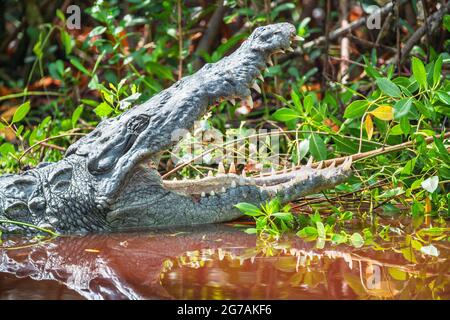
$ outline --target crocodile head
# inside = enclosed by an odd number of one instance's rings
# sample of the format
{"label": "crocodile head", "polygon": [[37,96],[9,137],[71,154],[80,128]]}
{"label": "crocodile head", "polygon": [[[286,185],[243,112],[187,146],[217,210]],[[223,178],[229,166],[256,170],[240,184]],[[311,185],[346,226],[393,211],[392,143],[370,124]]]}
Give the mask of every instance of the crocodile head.
{"label": "crocodile head", "polygon": [[[163,180],[157,170],[155,164],[161,152],[171,147],[173,133],[179,129],[189,130],[211,105],[223,99],[243,99],[252,105],[250,88],[258,88],[255,84],[273,54],[283,53],[297,37],[294,26],[287,22],[257,28],[243,44],[233,53],[214,64],[207,64],[195,74],[185,77],[141,105],[135,106],[117,117],[104,120],[91,133],[74,143],[60,162],[36,169],[21,175],[7,177],[0,181],[7,193],[0,194],[3,215],[7,218],[25,220],[31,223],[49,225],[61,231],[119,230],[140,227],[170,225],[186,225],[226,221],[239,217],[240,213],[234,206],[240,202],[261,203],[276,195],[284,202],[334,186],[344,181],[349,176],[351,161],[345,161],[341,166],[324,168],[311,162],[302,167],[256,178],[239,175],[233,169],[226,174],[219,164],[218,175],[193,180],[173,181]],[[23,190],[22,205],[10,215],[13,189]],[[39,213],[33,213],[30,204],[40,197]],[[26,175],[33,182],[27,187],[16,183]]]}

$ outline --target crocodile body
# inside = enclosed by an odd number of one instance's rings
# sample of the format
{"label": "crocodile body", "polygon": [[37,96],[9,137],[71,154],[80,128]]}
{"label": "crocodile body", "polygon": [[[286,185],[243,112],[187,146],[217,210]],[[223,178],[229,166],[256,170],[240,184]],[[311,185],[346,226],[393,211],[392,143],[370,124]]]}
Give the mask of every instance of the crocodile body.
{"label": "crocodile body", "polygon": [[230,173],[195,180],[163,181],[154,164],[163,150],[167,150],[173,144],[171,136],[175,130],[192,128],[194,124],[207,110],[209,106],[220,100],[240,98],[249,101],[250,89],[260,75],[271,55],[289,48],[295,36],[295,27],[286,22],[257,28],[243,44],[232,54],[216,63],[206,65],[195,74],[185,77],[142,104],[128,110],[119,116],[101,121],[94,130],[69,147],[64,158],[56,163],[44,164],[18,175],[7,175],[0,177],[0,219],[14,220],[54,229],[63,233],[113,231],[144,227],[214,223],[228,221],[238,217],[242,214],[233,206],[240,202],[261,203],[276,195],[284,202],[334,186],[345,181],[351,172],[351,160],[337,167],[313,169],[310,163],[302,168],[266,177],[252,178]]}

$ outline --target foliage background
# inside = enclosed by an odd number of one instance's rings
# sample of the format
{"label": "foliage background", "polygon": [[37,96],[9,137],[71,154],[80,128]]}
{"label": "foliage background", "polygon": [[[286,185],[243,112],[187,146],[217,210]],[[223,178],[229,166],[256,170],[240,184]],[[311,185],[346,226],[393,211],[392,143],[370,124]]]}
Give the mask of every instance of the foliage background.
{"label": "foliage background", "polygon": [[[254,92],[254,109],[242,102],[233,105],[226,101],[213,106],[206,125],[223,131],[227,128],[277,128],[285,131],[281,148],[282,163],[304,163],[309,156],[322,160],[374,150],[410,141],[411,145],[389,155],[378,152],[355,163],[355,176],[347,183],[327,193],[299,200],[289,209],[295,212],[312,213],[318,210],[332,218],[327,220],[328,230],[334,237],[341,221],[354,221],[354,214],[363,226],[368,223],[382,234],[386,229],[385,218],[406,217],[412,230],[424,224],[442,226],[448,217],[450,164],[448,135],[450,100],[449,63],[449,39],[450,17],[445,14],[432,31],[433,14],[449,7],[444,1],[398,1],[383,18],[381,30],[371,30],[363,25],[332,39],[323,36],[338,28],[360,20],[370,14],[370,5],[389,5],[389,1],[217,1],[153,1],[149,0],[66,1],[7,0],[0,3],[0,169],[2,173],[15,172],[36,166],[39,162],[59,160],[68,145],[94,128],[102,118],[114,116],[174,83],[180,77],[191,74],[207,62],[214,62],[235,49],[256,26],[283,21],[292,22],[305,41],[295,52],[275,58],[275,65],[267,69],[261,94]],[[159,167],[162,174],[171,172],[170,177],[205,175],[211,167],[189,165],[175,171],[168,152]],[[298,222],[305,237],[318,237],[322,232],[317,215],[309,220]],[[81,8],[81,29],[68,30],[66,9],[74,3]],[[271,164],[262,159],[260,165],[249,163],[237,169],[254,174]],[[430,28],[399,58],[398,52],[403,51],[424,25]],[[336,242],[347,240],[337,237]]]}

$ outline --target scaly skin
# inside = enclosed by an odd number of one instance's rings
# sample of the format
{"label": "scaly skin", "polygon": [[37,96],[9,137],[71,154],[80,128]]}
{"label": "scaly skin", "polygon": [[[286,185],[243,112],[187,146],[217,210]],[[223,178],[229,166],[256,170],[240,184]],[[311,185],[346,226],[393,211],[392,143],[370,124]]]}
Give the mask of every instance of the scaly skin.
{"label": "scaly skin", "polygon": [[334,186],[345,181],[351,172],[351,160],[336,168],[312,169],[311,163],[303,168],[283,174],[257,179],[241,177],[233,173],[198,180],[175,182],[163,181],[153,164],[161,152],[172,145],[171,135],[175,130],[192,128],[195,120],[199,119],[213,103],[221,99],[241,98],[250,102],[250,88],[272,54],[290,48],[291,41],[295,36],[295,27],[286,22],[257,28],[238,50],[216,63],[206,65],[194,75],[187,76],[141,105],[134,107],[117,117],[102,121],[95,130],[72,145],[68,150],[63,160],[53,164],[44,164],[19,175],[0,176],[0,218],[25,222],[40,226],[55,229],[62,233],[100,231],[113,231],[144,227],[214,223],[233,220],[242,214],[233,206],[242,201],[259,204],[277,195],[284,202]]}

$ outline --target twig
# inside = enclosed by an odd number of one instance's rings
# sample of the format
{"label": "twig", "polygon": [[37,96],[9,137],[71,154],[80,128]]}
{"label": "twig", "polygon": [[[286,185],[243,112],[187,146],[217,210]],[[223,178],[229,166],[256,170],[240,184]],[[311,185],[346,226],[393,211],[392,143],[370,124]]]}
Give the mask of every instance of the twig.
{"label": "twig", "polygon": [[183,69],[183,42],[182,31],[183,33],[182,26],[182,7],[181,0],[177,0],[177,7],[178,15],[177,13],[178,32],[179,56],[178,75],[178,79],[179,81],[182,77]]}
{"label": "twig", "polygon": [[403,47],[401,51],[401,62],[405,62],[404,61],[414,46],[422,37],[427,31],[427,26],[429,26],[429,30],[430,34],[439,26],[443,16],[450,10],[450,1],[448,1],[447,4],[443,5],[441,9],[437,11],[430,16],[428,18],[425,24],[416,30],[413,34],[408,40]]}

